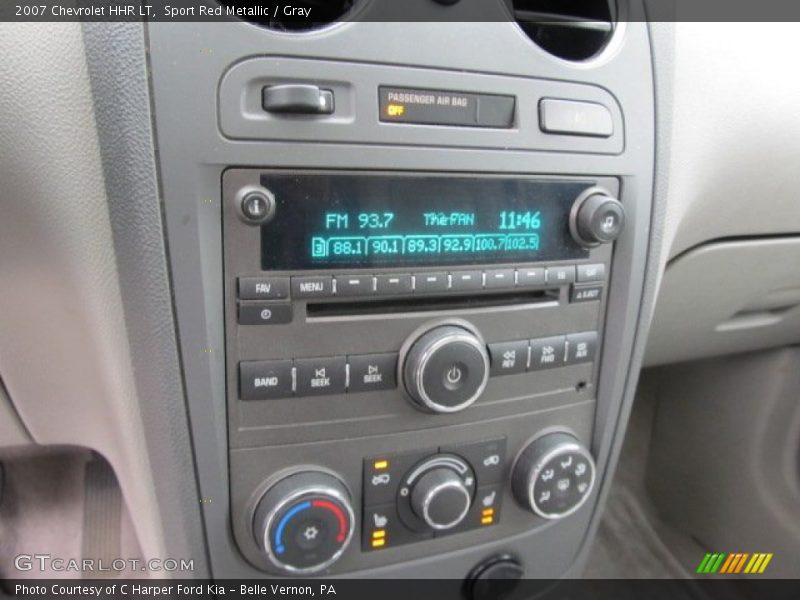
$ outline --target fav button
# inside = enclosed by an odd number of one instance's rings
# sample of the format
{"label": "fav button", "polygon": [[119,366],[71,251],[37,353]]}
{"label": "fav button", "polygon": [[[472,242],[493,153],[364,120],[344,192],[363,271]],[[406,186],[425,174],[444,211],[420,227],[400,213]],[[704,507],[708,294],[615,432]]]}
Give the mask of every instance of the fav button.
{"label": "fav button", "polygon": [[397,387],[396,374],[398,356],[397,352],[380,354],[354,355],[348,357],[350,373],[349,392],[361,392],[379,390],[393,389]]}
{"label": "fav button", "polygon": [[296,388],[297,394],[303,396],[333,394],[344,393],[346,388],[346,360],[344,356],[302,359],[295,359],[296,373]]}
{"label": "fav button", "polygon": [[283,299],[288,297],[289,293],[289,277],[240,277],[238,280],[238,290],[239,298],[247,300],[270,299]]}

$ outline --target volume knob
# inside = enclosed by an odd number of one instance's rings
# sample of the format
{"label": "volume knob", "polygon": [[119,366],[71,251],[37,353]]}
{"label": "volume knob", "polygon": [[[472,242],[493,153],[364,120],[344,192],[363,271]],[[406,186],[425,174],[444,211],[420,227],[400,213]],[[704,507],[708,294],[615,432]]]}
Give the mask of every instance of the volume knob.
{"label": "volume knob", "polygon": [[570,230],[573,237],[579,244],[589,247],[611,242],[618,238],[624,228],[625,220],[625,209],[621,202],[601,188],[595,187],[585,191],[575,200],[570,215]]}
{"label": "volume knob", "polygon": [[403,381],[406,391],[416,406],[430,412],[451,413],[465,409],[480,396],[487,384],[489,372],[489,359],[485,344],[474,333],[463,327],[455,325],[443,325],[430,330],[413,342],[406,355],[402,370]]}

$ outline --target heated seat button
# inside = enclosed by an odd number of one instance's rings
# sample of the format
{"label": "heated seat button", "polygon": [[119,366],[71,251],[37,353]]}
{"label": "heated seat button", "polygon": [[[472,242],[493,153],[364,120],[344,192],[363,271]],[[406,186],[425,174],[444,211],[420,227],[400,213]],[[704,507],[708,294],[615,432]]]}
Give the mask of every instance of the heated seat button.
{"label": "heated seat button", "polygon": [[292,305],[288,303],[243,303],[239,306],[238,317],[238,323],[245,325],[261,325],[284,324],[291,322],[292,318]]}
{"label": "heated seat button", "polygon": [[365,551],[378,550],[434,537],[431,532],[423,533],[414,532],[403,525],[399,517],[395,503],[365,507],[363,511],[362,540],[362,549]]}
{"label": "heated seat button", "polygon": [[528,355],[528,340],[505,342],[492,343],[488,344],[491,364],[490,375],[494,376],[525,372],[527,367]]}
{"label": "heated seat button", "polygon": [[283,398],[292,396],[292,360],[272,360],[270,361],[255,361],[243,362],[239,363],[240,379],[240,396],[242,400],[253,400]]}
{"label": "heated seat button", "polygon": [[296,375],[296,388],[297,394],[302,396],[335,394],[344,393],[346,388],[346,360],[344,356],[318,358],[295,359]]}
{"label": "heated seat button", "polygon": [[357,355],[347,356],[350,371],[349,392],[363,392],[377,390],[395,389],[397,385],[396,373],[398,356],[396,353]]}

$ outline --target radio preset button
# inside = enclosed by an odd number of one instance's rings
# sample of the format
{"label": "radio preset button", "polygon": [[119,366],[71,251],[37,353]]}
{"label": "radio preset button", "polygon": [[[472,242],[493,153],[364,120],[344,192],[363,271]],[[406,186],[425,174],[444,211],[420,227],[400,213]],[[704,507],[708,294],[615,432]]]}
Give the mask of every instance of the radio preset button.
{"label": "radio preset button", "polygon": [[286,299],[289,295],[289,290],[290,286],[288,277],[238,277],[238,294],[240,299],[250,300],[267,299]]}
{"label": "radio preset button", "polygon": [[415,288],[415,292],[420,293],[431,293],[448,291],[448,275],[444,272],[424,272],[414,274]]}
{"label": "radio preset button", "polygon": [[254,400],[283,398],[292,396],[292,360],[272,360],[270,361],[257,361],[243,362],[239,363],[240,385],[240,396],[242,400]]}
{"label": "radio preset button", "polygon": [[566,337],[562,335],[544,338],[539,338],[530,340],[531,354],[529,370],[533,371],[562,366],[565,364],[566,344]]}
{"label": "radio preset button", "polygon": [[346,360],[344,356],[332,357],[301,359],[295,359],[296,375],[296,394],[302,396],[337,394],[344,393],[346,389]]}
{"label": "radio preset button", "polygon": [[243,303],[239,305],[238,314],[238,322],[243,325],[262,325],[285,324],[291,322],[292,318],[292,305],[287,303]]}
{"label": "radio preset button", "polygon": [[347,357],[350,371],[349,386],[349,392],[362,392],[378,390],[394,389],[397,385],[396,374],[398,353],[385,353],[381,354],[352,355]]}
{"label": "radio preset button", "polygon": [[332,276],[306,276],[304,277],[292,277],[291,281],[292,291],[292,295],[297,298],[311,298],[328,297],[333,295],[333,280]]}
{"label": "radio preset button", "polygon": [[455,271],[451,273],[451,287],[452,291],[468,291],[479,290],[483,288],[483,273],[480,271]]}
{"label": "radio preset button", "polygon": [[494,270],[487,270],[485,273],[485,288],[490,289],[513,288],[515,284],[514,269],[496,269]]}
{"label": "radio preset button", "polygon": [[336,277],[336,296],[352,296],[371,295],[374,289],[373,280],[375,279],[370,275],[341,275]]}
{"label": "radio preset button", "polygon": [[526,372],[527,367],[528,357],[528,349],[529,345],[527,340],[504,342],[492,343],[488,344],[491,364],[490,375],[495,376]]}
{"label": "radio preset button", "polygon": [[604,281],[605,277],[605,265],[601,263],[597,264],[579,265],[577,267],[577,283],[583,283]]}
{"label": "radio preset button", "polygon": [[573,283],[576,277],[576,270],[574,265],[570,265],[568,266],[562,266],[548,267],[546,275],[548,285],[563,285]]}
{"label": "radio preset button", "polygon": [[571,290],[570,301],[574,303],[582,302],[597,301],[601,298],[603,290],[603,285],[573,285]]}
{"label": "radio preset button", "polygon": [[575,364],[587,362],[591,362],[595,359],[597,344],[597,332],[584,332],[580,333],[567,335],[567,349],[566,364]]}
{"label": "radio preset button", "polygon": [[522,268],[517,270],[517,287],[526,287],[543,286],[547,283],[546,276],[546,272],[544,267],[534,267],[530,268]]}
{"label": "radio preset button", "polygon": [[402,294],[410,294],[412,291],[412,279],[410,274],[385,274],[376,276],[376,290],[377,294],[387,295]]}

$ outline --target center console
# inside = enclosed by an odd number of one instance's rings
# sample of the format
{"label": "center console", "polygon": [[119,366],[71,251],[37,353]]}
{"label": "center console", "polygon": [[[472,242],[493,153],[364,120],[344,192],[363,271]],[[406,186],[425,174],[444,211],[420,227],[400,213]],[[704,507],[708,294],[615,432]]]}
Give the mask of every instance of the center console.
{"label": "center console", "polygon": [[[481,565],[501,563],[521,576],[555,578],[579,571],[607,488],[630,391],[650,235],[653,153],[653,107],[647,27],[639,22],[620,23],[606,52],[581,66],[545,55],[509,21],[422,23],[352,22],[305,34],[277,33],[250,23],[149,25],[153,89],[166,220],[190,416],[212,567],[215,577],[327,576],[464,578]],[[487,53],[467,40],[492,40]],[[175,89],[194,90],[193,98],[181,97]]]}

